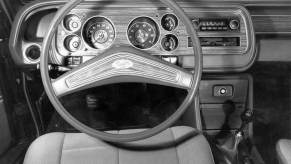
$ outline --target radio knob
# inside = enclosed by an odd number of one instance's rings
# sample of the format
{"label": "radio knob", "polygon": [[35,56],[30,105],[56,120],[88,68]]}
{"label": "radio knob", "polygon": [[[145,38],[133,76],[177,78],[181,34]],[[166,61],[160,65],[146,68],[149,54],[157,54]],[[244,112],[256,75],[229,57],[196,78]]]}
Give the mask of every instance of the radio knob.
{"label": "radio knob", "polygon": [[233,30],[235,30],[239,29],[240,24],[238,20],[232,19],[229,23],[229,27]]}
{"label": "radio knob", "polygon": [[193,19],[192,22],[195,28],[198,28],[200,24],[198,19]]}

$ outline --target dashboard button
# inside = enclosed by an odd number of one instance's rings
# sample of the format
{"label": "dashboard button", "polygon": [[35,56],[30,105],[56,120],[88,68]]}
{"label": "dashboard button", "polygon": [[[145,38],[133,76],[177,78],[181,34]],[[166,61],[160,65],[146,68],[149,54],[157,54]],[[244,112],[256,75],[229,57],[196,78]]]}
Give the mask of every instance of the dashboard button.
{"label": "dashboard button", "polygon": [[213,96],[218,97],[228,97],[233,96],[233,86],[229,85],[222,86],[218,85],[220,86],[214,86],[213,91]]}

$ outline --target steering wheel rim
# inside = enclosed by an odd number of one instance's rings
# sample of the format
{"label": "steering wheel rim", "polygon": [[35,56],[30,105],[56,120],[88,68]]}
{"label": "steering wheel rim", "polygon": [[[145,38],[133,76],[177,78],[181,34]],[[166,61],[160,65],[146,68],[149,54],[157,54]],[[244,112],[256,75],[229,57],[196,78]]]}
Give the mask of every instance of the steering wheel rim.
{"label": "steering wheel rim", "polygon": [[192,40],[195,59],[194,72],[191,87],[186,98],[177,110],[166,120],[160,124],[155,127],[141,132],[129,134],[116,134],[108,133],[94,129],[84,124],[79,121],[68,112],[63,106],[56,95],[52,86],[51,80],[49,76],[48,68],[49,52],[50,46],[56,30],[58,26],[67,14],[84,0],[72,0],[67,3],[61,8],[58,11],[54,17],[48,29],[47,34],[43,41],[43,48],[41,53],[40,62],[40,68],[41,76],[45,91],[49,99],[56,110],[61,116],[65,120],[75,128],[80,131],[96,138],[111,142],[130,142],[145,139],[155,135],[168,128],[178,120],[186,110],[191,103],[195,96],[198,91],[202,73],[202,55],[201,49],[200,42],[195,29],[192,23],[183,10],[178,5],[174,0],[159,0],[162,2],[174,11],[174,12],[182,21],[186,27],[187,32],[190,36]]}

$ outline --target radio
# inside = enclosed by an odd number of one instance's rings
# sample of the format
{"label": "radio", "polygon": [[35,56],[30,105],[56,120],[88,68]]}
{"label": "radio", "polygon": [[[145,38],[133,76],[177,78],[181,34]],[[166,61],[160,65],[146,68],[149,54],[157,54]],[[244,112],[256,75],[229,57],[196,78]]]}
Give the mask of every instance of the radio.
{"label": "radio", "polygon": [[240,29],[240,22],[239,18],[198,18],[196,19],[192,19],[193,24],[195,24],[197,28],[197,30],[202,32],[215,31],[221,31],[238,32]]}

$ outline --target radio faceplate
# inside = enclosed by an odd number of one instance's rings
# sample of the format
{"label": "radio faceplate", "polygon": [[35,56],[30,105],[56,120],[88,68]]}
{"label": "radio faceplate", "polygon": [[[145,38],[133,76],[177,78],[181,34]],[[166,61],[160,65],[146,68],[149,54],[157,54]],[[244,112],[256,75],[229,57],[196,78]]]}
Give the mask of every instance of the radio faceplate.
{"label": "radio faceplate", "polygon": [[240,20],[238,17],[228,18],[230,17],[226,17],[224,18],[204,18],[192,19],[193,24],[195,24],[197,28],[198,31],[202,32],[207,32],[212,31],[219,32],[223,31],[224,32],[239,32],[240,30]]}
{"label": "radio faceplate", "polygon": [[[203,8],[187,12],[191,21],[192,21],[193,25],[197,30],[198,35],[201,43],[203,55],[225,55],[229,56],[234,55],[242,55],[247,54],[252,46],[253,42],[251,41],[250,26],[249,20],[247,19],[248,15],[243,8],[226,8],[222,7],[220,8]],[[186,39],[187,47],[190,48],[191,38],[190,40],[187,35]]]}

